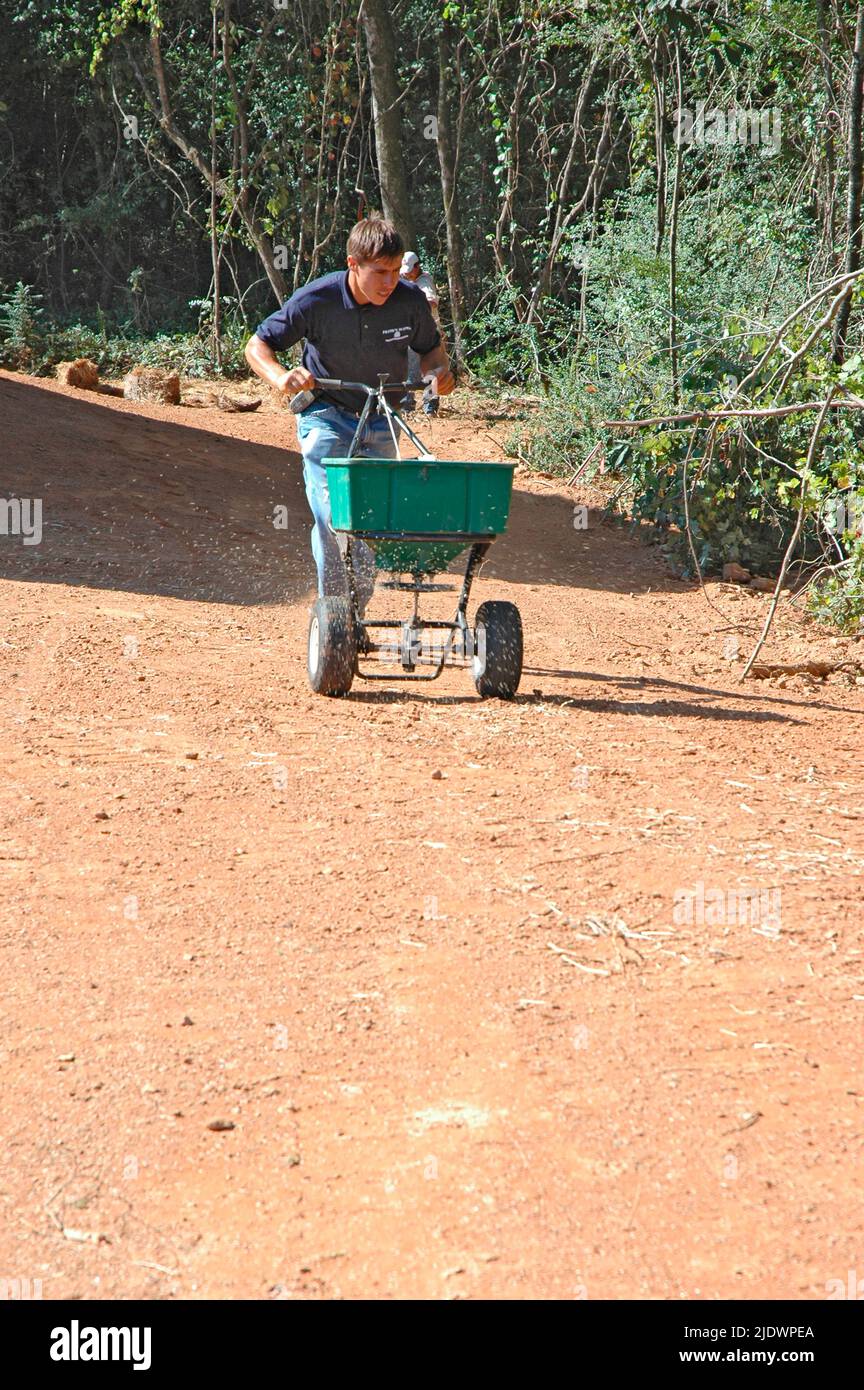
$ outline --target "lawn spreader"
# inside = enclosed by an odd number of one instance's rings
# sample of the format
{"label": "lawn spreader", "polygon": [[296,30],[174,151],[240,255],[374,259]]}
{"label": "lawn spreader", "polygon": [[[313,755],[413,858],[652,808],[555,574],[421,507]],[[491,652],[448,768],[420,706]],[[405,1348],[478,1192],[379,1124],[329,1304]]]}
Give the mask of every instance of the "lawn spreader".
{"label": "lawn spreader", "polygon": [[[388,383],[382,377],[377,385],[317,378],[315,387],[363,392],[367,398],[346,457],[325,460],[331,508],[331,523],[345,561],[349,594],[320,597],[313,604],[308,635],[308,675],[314,692],[332,696],[348,694],[356,675],[365,680],[436,680],[447,665],[470,668],[479,696],[509,698],[516,694],[522,671],[523,635],[519,610],[508,601],[484,600],[470,625],[466,613],[472,585],[496,537],[506,530],[515,465],[503,462],[438,460],[388,400],[385,392],[418,390],[415,383]],[[413,613],[405,619],[368,618],[360,610],[354,548],[361,541],[373,552],[375,569],[390,575],[379,587],[413,595]],[[449,620],[420,618],[420,600],[424,595],[455,591],[458,585],[434,580],[460,553],[468,551],[454,618]],[[396,458],[365,458],[357,453],[367,419],[374,409],[386,418],[395,444]],[[398,453],[401,429],[420,452],[418,458],[402,459]],[[399,670],[369,669],[372,661]]]}

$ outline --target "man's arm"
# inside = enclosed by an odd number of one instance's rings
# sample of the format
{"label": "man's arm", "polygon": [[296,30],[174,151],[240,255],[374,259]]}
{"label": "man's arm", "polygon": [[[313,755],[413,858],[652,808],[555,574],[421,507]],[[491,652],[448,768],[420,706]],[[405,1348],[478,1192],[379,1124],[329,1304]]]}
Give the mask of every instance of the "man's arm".
{"label": "man's arm", "polygon": [[300,391],[314,388],[314,378],[303,366],[290,370],[283,367],[271,346],[254,333],[246,345],[244,355],[249,366],[260,378],[282,393],[294,394]]}
{"label": "man's arm", "polygon": [[450,369],[448,354],[442,340],[434,349],[420,357],[420,368],[421,376],[432,372],[438,379],[438,393],[445,396],[455,389],[455,380]]}
{"label": "man's arm", "polygon": [[439,306],[439,296],[437,288],[434,281],[430,275],[423,277],[424,282],[421,286],[429,304],[430,308],[434,311]]}

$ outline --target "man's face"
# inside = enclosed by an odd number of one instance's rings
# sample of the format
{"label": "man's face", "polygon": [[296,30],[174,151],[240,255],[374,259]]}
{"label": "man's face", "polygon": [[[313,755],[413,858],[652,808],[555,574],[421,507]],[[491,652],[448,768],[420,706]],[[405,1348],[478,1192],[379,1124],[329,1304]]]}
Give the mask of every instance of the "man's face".
{"label": "man's face", "polygon": [[370,302],[377,305],[383,305],[392,293],[399,281],[402,260],[401,256],[386,258],[368,262],[361,262],[352,256],[348,256],[348,268],[352,274],[352,290],[361,302]]}
{"label": "man's face", "polygon": [[402,277],[411,281],[416,281],[419,277],[421,270],[419,263],[418,263],[404,273]]}

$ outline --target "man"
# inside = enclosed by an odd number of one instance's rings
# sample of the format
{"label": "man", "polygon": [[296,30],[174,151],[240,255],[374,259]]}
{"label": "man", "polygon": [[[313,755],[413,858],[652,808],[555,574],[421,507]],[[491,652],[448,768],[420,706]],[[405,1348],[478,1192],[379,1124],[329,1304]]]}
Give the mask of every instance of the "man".
{"label": "man", "polygon": [[[354,225],[347,242],[347,270],[322,276],[295,292],[282,307],[263,321],[245,347],[246,360],[255,373],[285,395],[314,390],[316,398],[296,417],[307,497],[313,515],[312,548],[317,570],[319,596],[347,594],[347,574],[331,523],[330,503],[324,459],[346,456],[366,398],[358,392],[316,390],[316,378],[352,380],[376,386],[382,373],[397,383],[406,380],[408,347],[419,353],[422,372],[435,374],[440,394],[449,394],[455,385],[440,334],[423,291],[399,279],[404,245],[392,222],[372,216]],[[370,414],[358,452],[367,457],[394,457],[396,452],[386,419]],[[351,549],[355,560],[361,615],[374,587],[374,559],[368,547],[359,544]],[[304,339],[301,367],[288,371],[278,361],[276,354]],[[401,393],[386,393],[395,406]]]}
{"label": "man", "polygon": [[418,286],[425,294],[434,317],[440,328],[440,322],[438,314],[439,297],[436,285],[431,275],[422,269],[417,252],[409,251],[403,257],[401,269],[401,277]]}
{"label": "man", "polygon": [[[428,272],[423,271],[417,253],[409,250],[403,257],[401,269],[401,278],[415,284],[425,294],[437,326],[440,331],[439,304],[439,296],[434,280]],[[418,357],[413,351],[409,350],[408,358],[409,372],[408,380],[419,383],[421,376]],[[438,397],[429,393],[424,393],[423,409],[425,414],[436,415],[438,410]],[[409,409],[413,409],[413,397],[406,397],[406,403]]]}

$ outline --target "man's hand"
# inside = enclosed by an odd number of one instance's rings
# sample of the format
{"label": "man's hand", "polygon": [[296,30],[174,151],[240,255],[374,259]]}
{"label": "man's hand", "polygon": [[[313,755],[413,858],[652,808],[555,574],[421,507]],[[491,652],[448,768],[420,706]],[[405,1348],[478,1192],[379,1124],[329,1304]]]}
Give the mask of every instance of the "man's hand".
{"label": "man's hand", "polygon": [[420,361],[420,368],[421,376],[426,376],[432,374],[437,378],[439,395],[448,395],[455,389],[455,379],[450,368],[448,356],[442,343],[436,348],[422,357]]}
{"label": "man's hand", "polygon": [[436,376],[438,385],[438,395],[444,395],[450,394],[455,388],[455,378],[449,366],[443,368],[433,369],[432,374]]}
{"label": "man's hand", "polygon": [[315,379],[303,366],[291,370],[285,369],[279,362],[272,348],[256,335],[252,335],[246,346],[245,355],[247,363],[258,376],[281,393],[293,395],[301,391],[315,388]]}
{"label": "man's hand", "polygon": [[282,379],[277,385],[277,389],[284,394],[294,395],[301,391],[315,389],[315,379],[303,366],[283,373]]}

